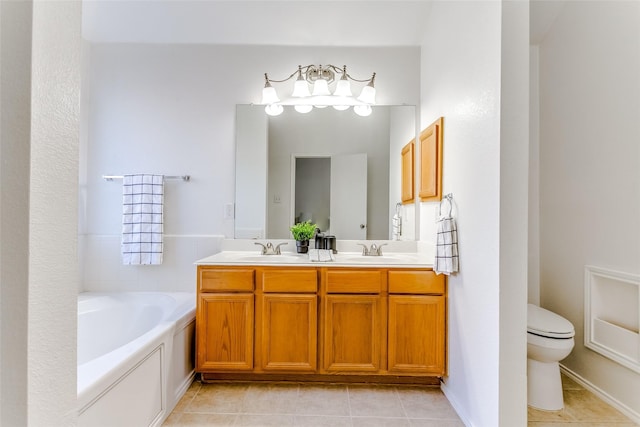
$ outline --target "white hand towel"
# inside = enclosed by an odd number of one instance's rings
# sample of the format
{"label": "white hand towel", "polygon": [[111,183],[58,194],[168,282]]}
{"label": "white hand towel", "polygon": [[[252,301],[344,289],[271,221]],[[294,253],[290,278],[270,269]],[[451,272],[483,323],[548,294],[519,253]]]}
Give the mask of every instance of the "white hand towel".
{"label": "white hand towel", "polygon": [[163,175],[138,174],[123,176],[123,218],[121,251],[123,264],[128,265],[155,265],[162,264],[163,258],[163,205],[164,179]]}
{"label": "white hand towel", "polygon": [[308,249],[308,257],[311,262],[329,262],[334,261],[333,253],[332,250],[320,249]]}
{"label": "white hand towel", "polygon": [[444,218],[439,221],[437,226],[436,249],[434,264],[434,270],[436,274],[443,274],[448,275],[458,271],[459,264],[458,249],[458,241],[456,221],[452,218]]}
{"label": "white hand towel", "polygon": [[395,213],[392,219],[392,240],[396,240],[394,241],[400,240],[402,225],[402,217],[397,213]]}

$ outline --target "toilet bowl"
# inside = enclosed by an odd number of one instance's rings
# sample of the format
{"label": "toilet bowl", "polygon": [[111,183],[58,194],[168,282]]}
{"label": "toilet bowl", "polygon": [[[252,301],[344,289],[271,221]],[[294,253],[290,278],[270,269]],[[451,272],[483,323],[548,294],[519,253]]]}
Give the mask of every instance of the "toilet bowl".
{"label": "toilet bowl", "polygon": [[573,325],[566,319],[550,311],[529,303],[527,322],[527,367],[528,405],[534,408],[545,410],[559,410],[564,407],[562,387],[559,366],[559,361],[568,356],[574,347],[574,339],[575,331]]}

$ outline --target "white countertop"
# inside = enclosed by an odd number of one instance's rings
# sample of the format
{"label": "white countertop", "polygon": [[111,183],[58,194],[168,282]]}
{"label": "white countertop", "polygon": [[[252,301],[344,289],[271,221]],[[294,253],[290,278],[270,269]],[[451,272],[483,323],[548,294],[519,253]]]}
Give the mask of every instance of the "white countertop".
{"label": "white countertop", "polygon": [[359,252],[340,252],[333,255],[335,261],[321,262],[310,261],[307,254],[299,254],[292,252],[284,252],[280,255],[261,255],[260,250],[244,250],[240,251],[223,251],[195,262],[199,265],[257,265],[272,266],[276,265],[287,266],[338,267],[405,267],[432,268],[433,258],[424,253],[410,252],[393,252],[385,253],[381,256],[364,256]]}

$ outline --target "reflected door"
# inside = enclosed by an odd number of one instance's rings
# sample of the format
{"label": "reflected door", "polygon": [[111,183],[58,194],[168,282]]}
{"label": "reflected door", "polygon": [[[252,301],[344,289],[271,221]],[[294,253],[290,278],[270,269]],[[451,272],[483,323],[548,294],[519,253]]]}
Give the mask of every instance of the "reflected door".
{"label": "reflected door", "polygon": [[356,154],[352,155],[343,155],[331,156],[330,227],[331,233],[339,239],[356,240],[364,240],[368,237],[366,228],[367,220],[367,154]]}

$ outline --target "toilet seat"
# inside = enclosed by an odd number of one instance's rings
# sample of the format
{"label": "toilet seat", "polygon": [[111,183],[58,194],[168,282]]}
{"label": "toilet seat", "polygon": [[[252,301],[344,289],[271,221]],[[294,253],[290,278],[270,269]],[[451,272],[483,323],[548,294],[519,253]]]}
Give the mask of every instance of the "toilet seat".
{"label": "toilet seat", "polygon": [[531,334],[546,338],[559,339],[568,339],[574,337],[575,333],[574,327],[568,320],[557,314],[540,307],[532,304],[528,304],[527,321],[527,332]]}

